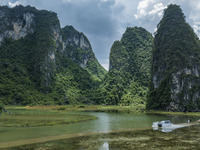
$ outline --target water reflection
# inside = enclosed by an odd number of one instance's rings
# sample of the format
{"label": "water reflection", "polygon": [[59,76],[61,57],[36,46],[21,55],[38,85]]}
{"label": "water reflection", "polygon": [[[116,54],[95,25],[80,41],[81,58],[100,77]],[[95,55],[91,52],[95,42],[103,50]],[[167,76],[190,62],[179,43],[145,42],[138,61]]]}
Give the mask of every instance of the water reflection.
{"label": "water reflection", "polygon": [[109,150],[109,146],[108,142],[106,142],[98,149],[101,150]]}
{"label": "water reflection", "polygon": [[96,129],[97,127],[99,131],[108,132],[110,131],[110,116],[109,115],[105,113],[105,114],[100,117],[98,121],[98,124],[95,124],[96,127],[97,125]]}

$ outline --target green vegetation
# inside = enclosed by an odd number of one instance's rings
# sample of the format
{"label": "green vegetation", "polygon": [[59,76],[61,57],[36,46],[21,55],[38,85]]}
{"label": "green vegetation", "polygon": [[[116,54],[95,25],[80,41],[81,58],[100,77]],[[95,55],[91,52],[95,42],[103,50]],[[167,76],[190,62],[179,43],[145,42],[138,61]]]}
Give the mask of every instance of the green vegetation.
{"label": "green vegetation", "polygon": [[[78,64],[81,64],[82,67],[87,70],[94,80],[99,81],[99,82],[103,80],[107,71],[101,66],[96,58],[89,41],[87,37],[82,33],[79,32],[72,27],[74,26],[66,26],[62,29],[63,35],[63,39],[65,42],[66,40],[68,44],[66,47],[66,55],[74,62]],[[75,37],[75,41],[74,39]]]}
{"label": "green vegetation", "polygon": [[150,75],[150,67],[151,51],[153,42],[153,38],[151,34],[142,28],[134,27],[136,28],[127,28],[126,32],[123,35],[121,41],[116,41],[113,45],[111,49],[110,56],[110,66],[109,71],[105,79],[102,84],[101,84],[96,97],[96,102],[103,103],[111,105],[126,105],[124,106],[133,105],[145,105],[145,99],[148,88],[148,86]]}
{"label": "green vegetation", "polygon": [[[145,99],[147,91],[147,85],[149,81],[149,75],[151,51],[153,37],[144,28],[128,28],[120,41],[114,43],[111,50],[110,57],[110,71],[105,78],[106,71],[98,62],[93,52],[89,41],[85,35],[77,31],[71,26],[67,26],[62,29],[60,27],[59,21],[55,13],[42,10],[37,10],[31,7],[18,6],[11,9],[7,7],[0,7],[9,14],[7,25],[14,20],[23,18],[23,14],[28,12],[34,15],[34,22],[32,26],[34,33],[28,35],[24,38],[17,40],[10,38],[5,38],[2,43],[0,49],[0,84],[0,98],[5,105],[53,105],[57,104],[61,105],[94,104],[117,105],[135,105],[134,107],[139,109],[145,107]],[[5,17],[4,20],[0,20],[5,25]],[[6,31],[8,26],[3,26]],[[61,42],[60,39],[59,35],[63,37]]]}
{"label": "green vegetation", "polygon": [[37,108],[44,110],[49,110],[67,112],[105,112],[122,113],[141,113],[145,111],[145,105],[140,105],[124,106],[108,105],[110,106],[94,105],[58,105],[56,106],[34,106],[29,108],[32,109],[39,109]]}
{"label": "green vegetation", "polygon": [[[52,99],[48,97],[49,96],[44,94],[52,90],[53,80],[53,72],[55,68],[55,64],[48,64],[49,70],[45,70],[44,74],[45,56],[48,54],[49,50],[55,48],[54,43],[52,39],[53,35],[51,27],[59,23],[56,13],[45,11],[40,11],[28,6],[26,7],[18,6],[10,10],[8,7],[3,7],[8,14],[8,20],[7,24],[11,24],[13,20],[15,20],[18,18],[23,18],[23,14],[28,12],[35,15],[34,19],[35,23],[32,28],[36,31],[32,34],[30,34],[25,37],[18,40],[14,40],[10,38],[5,38],[1,44],[0,51],[0,69],[0,99],[6,104],[10,104],[14,105],[19,104],[23,105],[32,104],[45,104],[52,103]],[[49,85],[45,84],[45,80],[49,80],[48,84]],[[47,73],[49,74],[48,78],[44,77]],[[7,19],[3,18],[4,22]],[[3,30],[8,30],[7,28]]]}
{"label": "green vegetation", "polygon": [[0,104],[0,116],[2,112],[3,113],[6,112],[5,107],[5,106],[1,101]]}
{"label": "green vegetation", "polygon": [[185,18],[183,13],[179,6],[175,5],[169,5],[165,11],[162,19],[158,25],[158,29],[153,44],[153,38],[151,34],[141,27],[127,28],[120,41],[114,42],[110,54],[110,66],[108,74],[101,65],[100,65],[93,52],[89,41],[85,35],[77,31],[71,26],[65,26],[62,30],[56,13],[43,10],[38,10],[29,6],[26,7],[18,6],[14,8],[0,7],[0,8],[6,15],[0,19],[1,24],[0,33],[14,28],[12,22],[15,21],[22,22],[22,28],[27,24],[23,14],[28,13],[33,15],[33,22],[31,26],[33,33],[27,35],[23,38],[14,41],[12,37],[6,37],[2,42],[0,48],[0,100],[6,105],[72,105],[93,104],[124,106],[129,106],[136,110],[143,110],[144,106],[148,109],[155,109],[179,111],[200,111],[200,99],[198,98],[200,87],[199,77],[200,53],[200,42],[190,26],[185,22]]}
{"label": "green vegetation", "polygon": [[18,108],[13,107],[9,107],[11,108],[7,109],[7,112],[1,115],[0,118],[0,127],[29,127],[44,126],[48,126],[62,124],[68,124],[95,119],[97,119],[93,116],[85,115],[82,115],[68,114],[58,110],[46,109],[39,109],[35,108],[35,109],[28,107],[29,108],[20,107],[22,108],[16,107]]}
{"label": "green vegetation", "polygon": [[[34,15],[34,22],[31,27],[34,31],[34,33],[28,35],[24,38],[18,40],[14,40],[11,38],[5,38],[1,44],[0,51],[0,100],[7,105],[42,105],[65,104],[88,104],[93,103],[93,99],[95,91],[101,80],[103,79],[106,72],[96,59],[89,42],[86,36],[82,33],[80,33],[70,26],[62,29],[60,27],[59,21],[55,13],[43,10],[37,10],[29,6],[25,7],[21,6],[16,7],[11,9],[7,7],[1,7],[2,10],[8,13],[7,19],[8,23],[4,17],[1,21],[4,26],[0,29],[8,30],[8,28],[5,24],[10,24],[18,18],[18,19],[23,21],[23,14],[28,12]],[[69,43],[61,43],[61,41],[55,39],[55,32],[61,36],[63,36],[63,40],[67,40],[67,38],[72,38],[78,36],[77,38],[83,37],[89,45],[88,49],[83,48],[78,45],[72,45]],[[88,61],[85,67],[81,67],[87,57]]]}
{"label": "green vegetation", "polygon": [[200,63],[200,43],[198,38],[189,24],[185,22],[185,17],[180,7],[176,5],[169,5],[167,9],[164,11],[164,15],[157,27],[158,29],[155,35],[153,54],[151,74],[151,80],[147,104],[147,108],[150,109],[171,110],[174,111],[198,111],[200,107],[198,103],[198,96],[194,96],[199,92],[200,88],[199,79],[199,75],[195,73],[199,71],[198,67]]}

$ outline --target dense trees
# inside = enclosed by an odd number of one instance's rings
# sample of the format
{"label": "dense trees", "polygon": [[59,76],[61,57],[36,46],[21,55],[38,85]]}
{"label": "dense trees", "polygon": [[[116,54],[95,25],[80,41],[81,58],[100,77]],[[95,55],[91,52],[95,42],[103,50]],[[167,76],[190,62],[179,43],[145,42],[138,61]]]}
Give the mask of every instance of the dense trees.
{"label": "dense trees", "polygon": [[150,74],[150,69],[151,51],[153,42],[153,38],[151,34],[144,29],[136,27],[132,28],[128,27],[123,35],[121,41],[115,41],[111,49],[110,56],[110,62],[109,71],[104,81],[101,85],[100,88],[102,92],[100,99],[104,99],[104,103],[108,104],[117,105],[121,104],[122,105],[128,105],[133,104],[140,103],[144,104],[148,86]]}

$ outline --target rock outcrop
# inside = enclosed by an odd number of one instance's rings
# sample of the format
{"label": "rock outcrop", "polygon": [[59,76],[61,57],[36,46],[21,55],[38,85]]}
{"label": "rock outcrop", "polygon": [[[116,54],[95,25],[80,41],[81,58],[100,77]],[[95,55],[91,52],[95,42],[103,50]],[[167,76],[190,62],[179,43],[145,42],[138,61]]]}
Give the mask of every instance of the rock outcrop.
{"label": "rock outcrop", "polygon": [[200,99],[199,95],[200,87],[200,80],[199,76],[200,70],[199,63],[200,65],[200,42],[190,25],[186,23],[184,14],[179,6],[175,5],[169,5],[167,9],[164,11],[164,15],[162,19],[158,25],[158,29],[155,36],[153,54],[151,80],[150,91],[147,106],[147,108],[152,109],[158,109],[174,111],[200,111]]}

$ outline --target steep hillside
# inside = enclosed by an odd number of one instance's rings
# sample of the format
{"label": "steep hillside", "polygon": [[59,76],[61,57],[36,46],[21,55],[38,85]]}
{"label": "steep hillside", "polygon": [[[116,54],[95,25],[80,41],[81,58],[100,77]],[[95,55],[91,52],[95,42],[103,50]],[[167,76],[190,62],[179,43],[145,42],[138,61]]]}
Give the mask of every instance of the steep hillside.
{"label": "steep hillside", "polygon": [[[53,104],[86,103],[90,103],[90,93],[104,76],[106,72],[100,65],[95,57],[88,40],[84,34],[76,31],[73,27],[66,27],[62,30],[56,13],[43,10],[38,10],[29,6],[26,7],[18,6],[12,9],[5,6],[0,8],[0,24],[1,22],[0,32],[0,100],[7,104],[21,104],[25,105],[30,104]],[[73,33],[80,36],[78,37],[74,36],[74,43],[69,41]],[[86,44],[88,45],[86,47],[82,46]],[[80,43],[76,43],[78,39]],[[68,32],[65,31],[68,28]]]}
{"label": "steep hillside", "polygon": [[198,38],[189,24],[185,22],[185,17],[180,7],[176,5],[169,5],[167,9],[164,11],[164,15],[162,19],[158,25],[158,29],[155,37],[154,44],[152,65],[151,74],[151,79],[150,92],[148,98],[147,109],[157,109],[177,111],[200,111],[200,101],[199,97],[200,85],[200,80],[199,76],[200,70],[200,43]]}
{"label": "steep hillside", "polygon": [[81,33],[76,30],[71,26],[67,26],[62,29],[63,35],[63,39],[65,44],[67,55],[72,61],[77,63],[83,68],[87,70],[93,78],[99,81],[101,81],[104,77],[107,72],[99,63],[96,58],[92,50],[92,48],[89,41],[86,36],[82,33]]}
{"label": "steep hillside", "polygon": [[150,65],[151,53],[153,42],[153,38],[151,34],[142,28],[135,27],[133,28],[127,28],[120,41],[115,41],[111,49],[110,56],[110,62],[108,75],[106,76],[105,80],[101,86],[101,95],[97,96],[97,98],[105,100],[103,102],[107,104],[115,104],[115,105],[119,104],[128,105],[138,103],[144,103],[145,98],[150,77]]}

